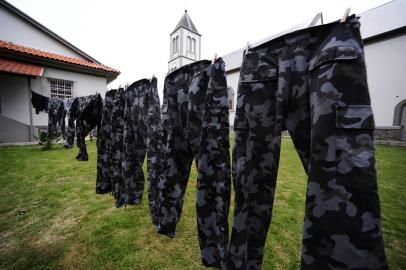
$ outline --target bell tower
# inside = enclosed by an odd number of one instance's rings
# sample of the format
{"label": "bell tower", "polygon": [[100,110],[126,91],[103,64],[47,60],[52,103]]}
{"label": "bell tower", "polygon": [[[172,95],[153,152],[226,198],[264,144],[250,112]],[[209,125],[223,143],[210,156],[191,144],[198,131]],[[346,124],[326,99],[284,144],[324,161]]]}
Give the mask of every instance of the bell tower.
{"label": "bell tower", "polygon": [[171,72],[184,65],[197,61],[201,59],[201,36],[193,23],[186,10],[185,12],[173,31],[170,35],[170,60],[168,63],[168,72]]}

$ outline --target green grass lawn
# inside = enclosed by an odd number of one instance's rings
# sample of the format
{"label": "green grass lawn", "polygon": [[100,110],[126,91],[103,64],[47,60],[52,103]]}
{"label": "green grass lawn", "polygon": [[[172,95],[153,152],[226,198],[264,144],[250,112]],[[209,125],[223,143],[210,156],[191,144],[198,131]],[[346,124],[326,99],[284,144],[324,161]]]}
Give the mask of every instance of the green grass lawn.
{"label": "green grass lawn", "polygon": [[[65,150],[60,144],[50,151],[40,151],[38,146],[10,147],[0,148],[0,269],[205,269],[201,264],[197,237],[195,204],[196,170],[192,172],[185,200],[183,216],[177,228],[177,235],[173,240],[157,234],[150,220],[146,193],[142,205],[116,209],[111,195],[95,195],[96,153],[95,142],[87,142],[90,160],[86,162],[79,162],[74,159],[78,149]],[[290,139],[284,139],[283,142],[273,219],[268,235],[263,269],[299,269],[300,259],[300,246],[306,185],[306,177]],[[386,146],[377,146],[377,162],[383,219],[384,235],[387,255],[392,269],[406,269],[406,148],[398,148]]]}

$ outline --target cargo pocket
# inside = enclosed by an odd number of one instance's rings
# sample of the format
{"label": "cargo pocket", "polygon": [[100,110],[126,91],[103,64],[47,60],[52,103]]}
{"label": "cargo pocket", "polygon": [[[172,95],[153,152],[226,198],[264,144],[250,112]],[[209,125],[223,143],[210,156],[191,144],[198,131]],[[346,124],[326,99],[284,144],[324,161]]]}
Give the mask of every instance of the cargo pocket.
{"label": "cargo pocket", "polygon": [[278,77],[278,71],[277,66],[270,56],[264,53],[247,52],[244,57],[241,70],[240,81],[244,84],[248,83],[269,82],[276,81]]}
{"label": "cargo pocket", "polygon": [[331,63],[338,62],[343,62],[350,61],[354,60],[358,58],[358,49],[353,46],[347,46],[344,45],[340,46],[334,46],[323,50],[310,60],[309,67],[310,72],[315,69],[319,68]]}
{"label": "cargo pocket", "polygon": [[347,105],[349,106],[336,107],[336,117],[335,121],[336,129],[336,160],[337,178],[347,182],[349,173],[350,174],[355,176],[351,178],[352,183],[351,185],[359,189],[369,188],[367,183],[362,181],[363,177],[374,171],[374,153],[373,132],[375,127],[372,109],[370,105]]}

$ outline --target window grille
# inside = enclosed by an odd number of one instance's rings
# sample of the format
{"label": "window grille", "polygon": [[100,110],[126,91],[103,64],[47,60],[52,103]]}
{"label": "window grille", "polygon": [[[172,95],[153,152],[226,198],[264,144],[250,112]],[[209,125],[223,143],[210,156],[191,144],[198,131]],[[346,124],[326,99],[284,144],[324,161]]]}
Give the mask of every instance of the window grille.
{"label": "window grille", "polygon": [[62,99],[71,98],[72,96],[73,85],[73,81],[66,80],[54,78],[47,78],[48,81],[50,85],[50,96],[51,98]]}

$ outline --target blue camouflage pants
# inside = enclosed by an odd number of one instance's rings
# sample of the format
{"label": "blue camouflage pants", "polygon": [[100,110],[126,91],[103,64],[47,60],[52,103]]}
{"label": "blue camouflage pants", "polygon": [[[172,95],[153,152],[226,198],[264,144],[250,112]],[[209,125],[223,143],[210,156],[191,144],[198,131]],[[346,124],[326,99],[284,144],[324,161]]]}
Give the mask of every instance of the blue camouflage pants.
{"label": "blue camouflage pants", "polygon": [[88,161],[88,155],[85,142],[85,138],[91,131],[91,130],[97,126],[99,129],[100,125],[101,117],[103,105],[102,100],[100,94],[97,94],[78,98],[78,116],[76,122],[76,127],[77,145],[79,149],[79,153],[76,157],[77,160],[82,161]]}
{"label": "blue camouflage pants", "polygon": [[374,122],[368,89],[363,48],[359,30],[360,25],[357,18],[352,16],[344,23],[332,23],[291,33],[246,51],[243,60],[240,76],[236,117],[234,125],[235,133],[235,146],[233,150],[233,173],[235,189],[235,208],[229,250],[229,269],[261,269],[266,237],[271,221],[281,142],[281,131],[288,130],[308,176],[301,258],[301,269],[387,269],[380,220],[380,209],[376,178],[373,134]]}
{"label": "blue camouflage pants", "polygon": [[64,136],[65,128],[65,119],[63,101],[59,99],[50,98],[48,101],[48,130],[47,134],[49,139],[55,139],[59,137],[60,135]]}
{"label": "blue camouflage pants", "polygon": [[148,196],[151,213],[152,222],[157,225],[157,185],[161,170],[161,135],[160,106],[157,88],[157,78],[138,80],[125,89],[112,90],[106,93],[103,109],[101,125],[98,140],[98,158],[96,188],[96,193],[101,194],[112,192],[115,198],[116,206],[128,205],[136,205],[141,203],[145,180],[142,165],[147,155]]}
{"label": "blue camouflage pants", "polygon": [[212,64],[206,60],[199,61],[182,67],[168,75],[165,80],[162,119],[163,136],[162,140],[163,156],[163,174],[158,186],[159,193],[158,198],[159,215],[158,232],[171,237],[175,235],[176,225],[181,217],[183,202],[193,160],[196,165],[198,174],[197,185],[197,197],[196,202],[198,233],[203,265],[225,269],[227,257],[228,233],[228,219],[230,195],[230,177],[229,130],[227,87],[224,69],[224,63],[222,59],[218,59]]}

